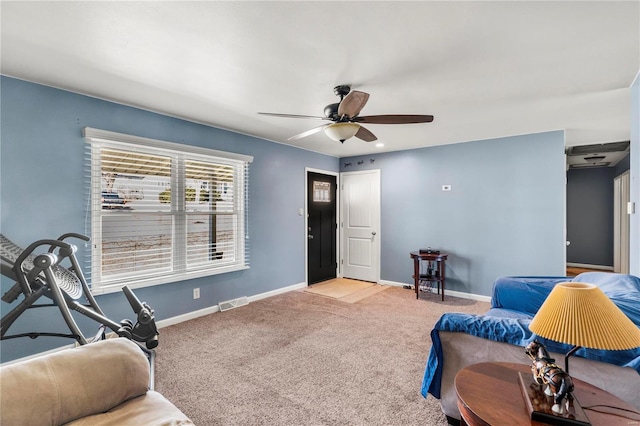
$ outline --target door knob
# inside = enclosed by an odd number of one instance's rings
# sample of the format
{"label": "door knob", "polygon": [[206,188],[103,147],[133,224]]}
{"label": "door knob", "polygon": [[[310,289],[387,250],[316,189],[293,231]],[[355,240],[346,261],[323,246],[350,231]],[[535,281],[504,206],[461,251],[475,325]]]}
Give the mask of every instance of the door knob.
{"label": "door knob", "polygon": [[308,238],[310,240],[314,238],[312,234],[311,236],[309,233]]}
{"label": "door knob", "polygon": [[377,232],[373,231],[371,232],[372,236],[375,236],[377,234],[375,233]]}

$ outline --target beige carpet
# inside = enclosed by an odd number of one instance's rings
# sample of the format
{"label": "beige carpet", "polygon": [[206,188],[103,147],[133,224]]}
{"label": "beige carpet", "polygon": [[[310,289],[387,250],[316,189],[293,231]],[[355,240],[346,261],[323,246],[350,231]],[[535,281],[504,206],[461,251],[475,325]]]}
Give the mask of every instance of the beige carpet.
{"label": "beige carpet", "polygon": [[423,294],[417,301],[414,291],[391,287],[355,303],[349,303],[303,291],[295,291],[250,303],[246,306],[206,316],[161,329],[157,354],[155,387],[200,426],[233,425],[298,425],[446,426],[446,420],[435,398],[424,399],[420,394],[421,380],[431,344],[429,332],[443,312],[483,313],[490,308],[488,303],[448,297],[443,303],[436,294]]}
{"label": "beige carpet", "polygon": [[349,279],[341,278],[336,278],[331,280],[311,285],[303,291],[337,299],[349,303],[355,303],[388,288],[388,286],[379,285],[372,282]]}

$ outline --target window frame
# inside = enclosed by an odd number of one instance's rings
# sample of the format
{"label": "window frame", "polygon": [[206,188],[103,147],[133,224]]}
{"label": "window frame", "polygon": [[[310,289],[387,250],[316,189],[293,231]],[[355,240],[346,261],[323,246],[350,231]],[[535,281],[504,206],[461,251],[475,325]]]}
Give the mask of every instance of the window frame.
{"label": "window frame", "polygon": [[[89,151],[89,176],[86,180],[89,190],[87,205],[87,228],[91,230],[92,240],[87,260],[90,277],[89,281],[92,294],[104,294],[119,291],[124,283],[131,288],[138,288],[182,281],[195,278],[220,274],[249,268],[248,225],[248,173],[249,165],[253,160],[252,156],[222,151],[85,127],[82,132]],[[171,187],[175,191],[172,197],[171,212],[167,214],[174,218],[172,237],[172,269],[170,273],[161,273],[149,276],[130,276],[124,275],[120,278],[102,281],[102,234],[101,217],[107,213],[103,212],[101,199],[102,187],[102,172],[100,154],[104,148],[112,149],[136,150],[154,155],[168,155],[172,158]],[[196,267],[192,269],[185,268],[187,264],[187,254],[189,247],[185,240],[188,228],[186,218],[194,212],[188,211],[184,196],[184,189],[187,178],[184,172],[185,165],[189,160],[218,162],[234,165],[234,208],[237,224],[234,228],[234,241],[237,257],[234,263],[221,266]],[[182,259],[177,265],[175,259]]]}

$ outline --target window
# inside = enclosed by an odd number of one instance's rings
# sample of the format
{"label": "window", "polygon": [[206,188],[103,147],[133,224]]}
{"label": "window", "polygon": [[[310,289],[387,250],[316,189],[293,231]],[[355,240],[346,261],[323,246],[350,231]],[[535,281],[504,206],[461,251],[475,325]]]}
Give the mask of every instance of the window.
{"label": "window", "polygon": [[88,143],[87,157],[90,163],[90,172],[86,180],[89,190],[90,221],[91,233],[90,280],[93,292],[98,293],[119,290],[124,283],[134,288],[248,268],[247,190],[248,180],[248,166],[253,157],[86,128],[83,135]]}
{"label": "window", "polygon": [[329,182],[313,181],[313,202],[325,202],[330,203],[331,201],[330,192],[331,186]]}

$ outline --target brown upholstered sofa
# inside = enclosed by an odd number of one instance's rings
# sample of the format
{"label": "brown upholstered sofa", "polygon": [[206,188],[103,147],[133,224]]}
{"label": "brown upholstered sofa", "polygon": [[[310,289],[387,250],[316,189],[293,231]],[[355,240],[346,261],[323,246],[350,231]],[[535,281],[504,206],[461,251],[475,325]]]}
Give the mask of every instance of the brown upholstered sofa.
{"label": "brown upholstered sofa", "polygon": [[187,416],[159,393],[148,390],[149,376],[149,362],[137,344],[125,338],[113,338],[0,367],[0,423],[4,426],[31,425],[116,425],[120,426],[131,425],[193,425]]}

